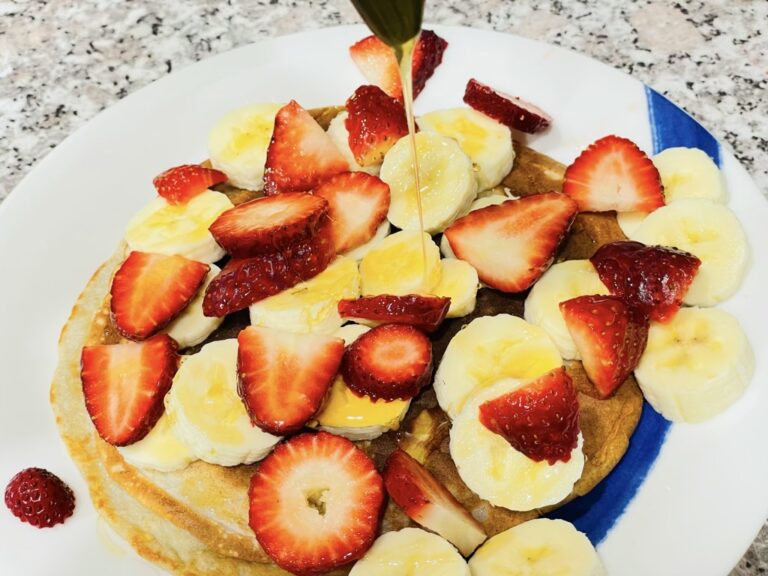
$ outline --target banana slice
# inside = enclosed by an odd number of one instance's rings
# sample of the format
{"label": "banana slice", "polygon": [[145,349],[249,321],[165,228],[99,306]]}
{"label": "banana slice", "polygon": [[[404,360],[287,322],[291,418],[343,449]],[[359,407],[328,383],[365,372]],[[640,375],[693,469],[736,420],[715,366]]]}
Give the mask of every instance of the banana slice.
{"label": "banana slice", "polygon": [[215,124],[209,135],[208,144],[211,165],[227,174],[230,183],[237,187],[260,192],[264,185],[263,179],[267,148],[271,140],[276,113],[284,105],[272,103],[261,103],[237,109],[228,113]]}
{"label": "banana slice", "polygon": [[442,274],[440,282],[433,291],[435,296],[450,297],[450,305],[447,315],[449,319],[468,315],[475,309],[477,292],[479,287],[478,272],[466,261],[455,259],[445,259],[441,261],[442,267]]}
{"label": "banana slice", "polygon": [[701,265],[683,300],[685,304],[697,306],[712,306],[727,299],[738,289],[746,272],[749,256],[749,250],[745,233],[738,219],[730,209],[711,200],[699,199],[682,199],[658,209],[648,216],[630,238],[649,245],[662,245],[675,247],[693,254],[701,260]]}
{"label": "banana slice", "polygon": [[170,414],[164,413],[149,433],[141,440],[131,445],[117,448],[127,463],[142,469],[150,469],[167,472],[183,469],[196,459],[189,447],[181,440],[175,430],[175,420]]}
{"label": "banana slice", "polygon": [[483,403],[513,391],[526,383],[528,379],[505,378],[471,397],[453,421],[450,433],[450,452],[460,477],[472,491],[495,506],[499,506],[515,511],[526,511],[558,503],[570,494],[576,481],[581,477],[584,464],[583,439],[581,434],[568,462],[557,461],[552,466],[546,461],[536,462],[512,447],[504,437],[491,431],[483,425],[479,418],[479,407]]}
{"label": "banana slice", "polygon": [[725,410],[741,396],[750,382],[754,369],[754,355],[748,340],[739,323],[733,316],[720,309],[682,308],[669,323],[651,322],[646,349],[635,372],[636,378],[647,401],[667,419],[680,422],[699,422],[711,418]]}
{"label": "banana slice", "polygon": [[587,537],[576,529],[571,523],[557,519],[540,518],[525,522],[504,531],[489,539],[476,551],[469,563],[472,576],[605,576],[607,573],[595,549]]}
{"label": "banana slice", "polygon": [[385,533],[378,537],[366,554],[355,564],[350,572],[350,576],[471,576],[467,563],[458,551],[447,541],[435,534],[418,528],[409,528]]}
{"label": "banana slice", "polygon": [[365,167],[359,165],[356,160],[349,146],[349,134],[344,122],[348,116],[348,112],[344,111],[336,115],[336,117],[330,122],[327,133],[348,163],[350,167],[350,171],[362,171],[374,175],[378,175],[382,164],[376,164]]}
{"label": "banana slice", "polygon": [[[502,203],[510,198],[501,193],[494,192],[493,194],[488,194],[477,198],[470,206],[468,213],[491,205],[497,205]],[[455,255],[446,236],[444,235],[441,237],[440,250],[444,257],[448,259],[455,259]],[[464,214],[459,215],[463,216]]]}
{"label": "banana slice", "polygon": [[389,235],[391,228],[389,221],[385,220],[378,228],[373,237],[367,242],[349,251],[342,254],[342,255],[357,261],[359,261],[369,252],[374,248],[380,245],[383,240]]}
{"label": "banana slice", "polygon": [[185,204],[171,205],[162,197],[156,197],[137,213],[126,226],[125,239],[130,250],[172,255],[177,254],[202,262],[210,263],[220,260],[226,252],[218,245],[209,230],[210,225],[225,211],[233,207],[232,202],[223,194],[210,190],[197,195]]}
{"label": "banana slice", "polygon": [[186,358],[175,375],[171,390],[165,397],[166,412],[175,420],[175,431],[196,457],[207,462],[224,466],[252,463],[265,457],[281,438],[267,433],[252,424],[237,390],[238,385],[237,366],[238,344],[236,338],[212,342],[206,345],[197,353]]}
{"label": "banana slice", "polygon": [[432,131],[456,140],[461,148],[472,162],[479,190],[486,190],[497,186],[509,173],[512,168],[515,156],[510,129],[487,116],[470,108],[456,108],[428,113],[418,118],[417,122],[421,131]]}
{"label": "banana slice", "polygon": [[[440,232],[450,225],[458,216],[465,213],[476,196],[477,188],[471,161],[454,140],[433,132],[421,132],[415,135],[418,160],[424,227],[429,234]],[[395,226],[404,230],[419,230],[418,208],[412,164],[412,151],[409,136],[400,139],[386,154],[380,172],[380,178],[390,186],[391,200],[387,218]]]}
{"label": "banana slice", "polygon": [[344,340],[345,346],[349,346],[351,344],[358,338],[370,330],[371,327],[356,323],[349,323],[337,329],[333,334],[334,336]]}
{"label": "banana slice", "polygon": [[528,323],[522,319],[508,314],[476,318],[454,336],[447,347],[434,379],[434,387],[440,407],[452,418],[456,417],[468,399],[490,385],[503,378],[531,379],[540,376],[553,369],[562,365],[562,360],[556,346],[543,329]]}
{"label": "banana slice", "polygon": [[[718,167],[706,153],[696,148],[675,147],[666,149],[653,157],[653,162],[659,172],[664,189],[665,201],[668,204],[684,198],[702,198],[725,204],[727,200],[727,192],[724,178]],[[617,214],[617,221],[625,235],[631,236],[649,213],[634,211]]]}
{"label": "banana slice", "polygon": [[581,359],[559,308],[560,302],[584,295],[601,294],[602,296],[610,293],[599,277],[594,267],[589,260],[572,260],[555,264],[549,268],[541,278],[534,285],[525,301],[524,316],[526,321],[542,328],[550,337],[564,359]]}
{"label": "banana slice", "polygon": [[211,281],[219,274],[220,268],[210,263],[210,269],[196,296],[178,316],[163,330],[175,340],[181,349],[194,346],[202,342],[223,323],[225,317],[208,317],[203,314],[203,301],[206,290]]}
{"label": "banana slice", "polygon": [[252,325],[276,328],[290,332],[332,334],[345,323],[338,314],[337,307],[339,300],[346,298],[357,298],[360,294],[360,277],[357,264],[353,259],[341,256],[335,259],[324,271],[311,279],[251,305],[249,309]]}
{"label": "banana slice", "polygon": [[[419,294],[431,294],[440,281],[442,272],[439,249],[429,235],[410,230],[403,230],[387,237],[365,255],[360,262],[360,271],[363,295],[390,294],[394,295]],[[424,246],[424,253],[422,249],[422,241]]]}

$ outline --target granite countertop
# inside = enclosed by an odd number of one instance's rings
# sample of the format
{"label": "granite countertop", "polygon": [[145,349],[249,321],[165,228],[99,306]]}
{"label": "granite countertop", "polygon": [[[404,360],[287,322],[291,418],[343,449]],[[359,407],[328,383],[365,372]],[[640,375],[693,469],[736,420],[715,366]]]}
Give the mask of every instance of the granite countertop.
{"label": "granite countertop", "polygon": [[[0,182],[0,202],[48,151],[106,107],[152,81],[196,61],[260,39],[303,30],[360,22],[348,0],[177,0],[172,2],[88,0],[0,0],[0,162],[4,176]],[[630,3],[619,0],[515,0],[427,0],[427,20],[434,23],[456,24],[513,33],[574,49],[626,72],[662,92],[691,113],[734,153],[754,178],[760,190],[768,196],[768,33],[768,3],[763,0],[682,0],[673,3],[643,0]],[[730,576],[768,574],[768,523]]]}

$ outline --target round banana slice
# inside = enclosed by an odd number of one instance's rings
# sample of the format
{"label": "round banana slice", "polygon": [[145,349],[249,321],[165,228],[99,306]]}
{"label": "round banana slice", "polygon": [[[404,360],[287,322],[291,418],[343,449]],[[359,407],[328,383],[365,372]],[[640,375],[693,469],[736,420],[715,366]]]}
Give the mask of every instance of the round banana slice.
{"label": "round banana slice", "polygon": [[[454,140],[433,132],[421,132],[415,135],[418,160],[424,230],[430,234],[440,232],[450,225],[458,216],[465,213],[476,196],[477,186],[471,161]],[[413,169],[411,144],[408,136],[401,138],[386,154],[379,177],[390,186],[391,200],[387,218],[395,226],[404,230],[419,230],[418,208]]]}
{"label": "round banana slice", "polygon": [[335,259],[324,271],[307,281],[298,284],[275,295],[259,301],[249,307],[251,325],[275,328],[291,332],[333,334],[344,322],[338,312],[337,307],[339,300],[347,298],[357,298],[360,294],[360,277],[357,264],[353,259],[341,256]]}
{"label": "round banana slice", "polygon": [[749,250],[745,233],[738,219],[730,209],[711,200],[699,199],[682,199],[658,209],[648,216],[630,238],[648,245],[658,245],[671,246],[691,253],[701,259],[701,265],[683,300],[684,304],[696,306],[712,306],[727,299],[736,292],[745,274],[749,257]]}
{"label": "round banana slice", "polygon": [[474,311],[476,303],[476,297],[479,286],[478,272],[466,261],[451,258],[442,260],[442,274],[440,282],[432,293],[437,296],[447,297],[451,299],[447,317],[452,318],[465,316]]}
{"label": "round banana slice", "polygon": [[207,287],[220,271],[220,268],[211,263],[210,269],[197,294],[182,312],[163,330],[177,342],[180,349],[191,347],[202,342],[223,323],[225,317],[213,317],[205,316],[203,309],[203,301]]}
{"label": "round banana slice", "polygon": [[189,447],[179,438],[175,430],[175,420],[170,414],[164,413],[149,433],[141,440],[131,445],[117,448],[127,463],[142,469],[150,469],[167,472],[183,469],[196,459]]}
{"label": "round banana slice", "polygon": [[418,231],[404,230],[387,237],[365,255],[360,262],[360,271],[363,295],[389,294],[394,295],[421,294],[431,294],[440,281],[442,272],[439,249],[430,236],[425,233],[421,235]]}
{"label": "round banana slice", "polygon": [[237,187],[255,191],[261,190],[264,185],[263,178],[267,151],[273,132],[275,117],[282,104],[268,103],[261,103],[233,110],[220,119],[214,126],[209,134],[208,145],[211,163],[213,167],[222,171],[227,175],[230,183]]}
{"label": "round banana slice", "polygon": [[[511,199],[501,193],[494,193],[479,197],[473,201],[467,213],[492,205],[497,205]],[[440,250],[444,257],[450,259],[454,259],[455,255],[446,236],[444,234],[441,238],[440,246]]]}
{"label": "round banana slice", "polygon": [[[724,178],[720,170],[710,157],[703,151],[697,148],[673,147],[665,150],[654,156],[652,160],[659,172],[664,189],[665,200],[666,204],[685,198],[702,198],[725,204],[727,201],[727,192]],[[649,213],[635,211],[630,212],[617,213],[617,222],[626,236],[631,236]]]}
{"label": "round banana slice", "polygon": [[587,537],[576,529],[572,524],[563,520],[540,518],[525,522],[498,534],[488,540],[476,551],[469,564],[473,576],[542,576],[546,575],[571,576],[605,576],[607,573],[595,549]]}
{"label": "round banana slice", "polygon": [[378,175],[382,164],[376,164],[365,167],[359,165],[356,160],[349,146],[349,133],[344,122],[348,116],[347,111],[342,111],[330,122],[327,133],[348,163],[350,167],[350,171],[362,171],[374,175]]}
{"label": "round banana slice", "polygon": [[453,545],[436,534],[417,528],[409,528],[385,533],[378,537],[366,554],[354,564],[349,576],[471,576],[467,563]]}
{"label": "round banana slice", "polygon": [[196,457],[209,463],[227,466],[252,463],[265,457],[281,438],[267,433],[252,424],[237,390],[238,383],[237,368],[238,344],[236,338],[212,342],[206,345],[197,353],[186,358],[175,375],[171,390],[165,397],[166,411],[176,422],[175,431]]}
{"label": "round banana slice", "polygon": [[416,119],[420,130],[435,132],[454,139],[472,162],[479,190],[486,190],[497,186],[509,173],[512,168],[515,156],[510,128],[471,108],[456,108],[428,113]]}
{"label": "round banana slice", "polygon": [[667,419],[679,422],[700,422],[716,416],[735,402],[747,388],[754,370],[754,355],[748,340],[737,320],[727,312],[714,308],[681,308],[669,323],[651,322],[646,349],[634,374],[646,400]]}
{"label": "round banana slice", "polygon": [[209,190],[196,196],[186,203],[177,205],[170,204],[162,197],[156,197],[137,213],[126,226],[125,239],[130,250],[171,255],[178,254],[197,261],[211,263],[220,260],[226,252],[218,245],[209,230],[210,225],[225,211],[233,207],[232,202],[223,194]]}
{"label": "round banana slice", "polygon": [[542,328],[550,337],[564,359],[580,359],[580,356],[559,308],[561,302],[580,296],[597,294],[606,295],[609,291],[600,279],[594,267],[589,260],[571,260],[552,265],[534,285],[525,301],[524,316],[526,321]]}
{"label": "round banana slice", "polygon": [[357,261],[359,261],[369,252],[374,248],[380,245],[383,240],[389,235],[391,228],[389,221],[385,220],[377,229],[373,237],[369,241],[342,254],[342,255]]}
{"label": "round banana slice", "polygon": [[455,418],[462,409],[466,401],[480,390],[504,378],[530,379],[540,376],[563,364],[557,348],[543,329],[510,314],[500,314],[476,318],[456,334],[449,343],[435,375],[434,386],[438,401],[441,407],[451,418]]}
{"label": "round banana slice", "polygon": [[453,421],[450,433],[450,452],[459,475],[467,486],[479,496],[494,505],[517,511],[526,511],[558,503],[570,494],[576,481],[581,477],[585,459],[582,451],[583,437],[579,434],[578,443],[567,462],[558,461],[551,465],[546,460],[538,462],[531,459],[511,446],[504,437],[489,430],[481,423],[479,408],[483,403],[513,391],[526,384],[528,379],[505,378],[472,396]]}

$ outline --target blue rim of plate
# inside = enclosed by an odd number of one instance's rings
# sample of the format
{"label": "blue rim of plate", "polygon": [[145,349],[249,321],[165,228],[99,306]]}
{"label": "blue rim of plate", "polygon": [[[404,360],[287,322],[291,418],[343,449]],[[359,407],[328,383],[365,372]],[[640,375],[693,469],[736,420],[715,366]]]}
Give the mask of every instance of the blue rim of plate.
{"label": "blue rim of plate", "polygon": [[[608,476],[589,493],[572,501],[547,516],[557,518],[570,521],[596,545],[603,541],[636,494],[655,462],[666,439],[671,424],[644,401],[642,414],[637,427],[630,440],[628,449],[619,463]],[[645,90],[654,154],[671,147],[686,147],[699,148],[708,154],[719,167],[722,161],[719,142],[691,116],[658,92],[645,85]]]}

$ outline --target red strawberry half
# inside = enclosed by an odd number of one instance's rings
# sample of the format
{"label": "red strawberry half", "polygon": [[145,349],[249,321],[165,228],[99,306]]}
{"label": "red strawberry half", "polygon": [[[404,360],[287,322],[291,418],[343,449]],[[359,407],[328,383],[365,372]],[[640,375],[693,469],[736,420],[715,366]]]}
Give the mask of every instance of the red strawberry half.
{"label": "red strawberry half", "polygon": [[432,374],[432,345],[426,335],[412,326],[396,324],[386,324],[372,329],[355,340],[346,350],[341,367],[341,372],[345,382],[349,388],[359,395],[366,395],[374,399],[383,399],[389,401],[397,399],[409,399],[415,396],[423,386],[429,382]]}
{"label": "red strawberry half", "polygon": [[463,100],[466,104],[512,129],[531,134],[544,130],[550,125],[552,120],[550,116],[542,110],[534,105],[525,101],[496,90],[487,85],[481,83],[474,79],[470,79],[466,87]]}
{"label": "red strawberry half", "polygon": [[531,459],[537,461],[547,460],[550,465],[558,461],[569,462],[572,450],[577,446],[579,430],[579,413],[577,395],[571,379],[563,368],[558,368],[531,382],[520,388],[480,405],[480,422],[490,430],[502,436],[509,442],[511,446]]}
{"label": "red strawberry half", "polygon": [[322,198],[316,197],[304,192],[287,192],[278,195],[256,199],[239,205],[222,213],[213,223],[210,228],[212,234],[221,247],[234,257],[246,257],[277,250],[313,235],[328,210],[328,203]]}
{"label": "red strawberry half", "polygon": [[50,527],[63,522],[72,515],[75,505],[75,498],[71,489],[58,477],[45,469],[37,468],[28,468],[16,474],[10,481],[5,490],[4,498],[5,504],[12,514],[21,520],[38,528]]}
{"label": "red strawberry half", "polygon": [[251,304],[311,278],[323,271],[335,256],[335,251],[332,239],[329,220],[325,216],[314,235],[277,251],[242,259],[236,258],[231,259],[207,287],[203,302],[203,311],[206,316],[222,316],[246,308]]}
{"label": "red strawberry half", "polygon": [[628,303],[638,307],[653,320],[664,322],[671,320],[680,308],[683,299],[698,270],[701,262],[696,256],[674,248],[659,246],[649,246],[633,241],[618,241],[601,246],[590,259],[602,281],[613,295],[619,296]]}
{"label": "red strawberry half", "polygon": [[362,319],[385,323],[402,324],[411,325],[425,332],[430,333],[437,329],[445,318],[450,306],[450,298],[444,297],[416,295],[412,294],[403,296],[387,295],[366,296],[354,300],[344,299],[338,302],[338,310],[341,317],[347,319]]}
{"label": "red strawberry half", "polygon": [[376,538],[384,499],[383,482],[371,459],[349,440],[324,432],[296,436],[279,445],[259,466],[251,480],[249,522],[260,545],[278,566],[294,574],[306,575],[324,573],[357,560],[370,548]]}
{"label": "red strawberry half", "polygon": [[311,190],[323,180],[335,174],[349,170],[349,165],[331,139],[313,117],[295,101],[292,101],[277,112],[272,138],[267,151],[265,169],[265,194],[270,195],[282,192]]}
{"label": "red strawberry half", "polygon": [[340,253],[348,251],[369,241],[385,219],[389,208],[390,200],[389,186],[377,177],[363,172],[344,172],[328,179],[313,191],[314,195],[327,200],[331,225],[331,232],[336,251]]}
{"label": "red strawberry half", "polygon": [[345,126],[349,134],[348,140],[350,149],[361,166],[367,166],[381,163],[387,151],[402,137],[409,133],[403,103],[389,96],[378,86],[360,86],[347,101],[345,106],[349,116],[345,119]]}
{"label": "red strawberry half", "polygon": [[580,354],[585,371],[603,398],[610,397],[635,369],[645,348],[648,335],[649,321],[647,316],[637,308],[614,296],[588,295],[561,302],[559,306],[569,331]]}
{"label": "red strawberry half", "polygon": [[203,167],[199,165],[181,165],[167,170],[153,179],[153,183],[159,195],[163,197],[171,204],[183,204],[212,186],[228,181],[226,174],[218,170]]}
{"label": "red strawberry half", "polygon": [[564,178],[563,191],[579,203],[579,211],[640,211],[649,212],[664,205],[664,196],[659,173],[652,161],[631,140],[611,135],[600,139],[589,146],[566,170]]}
{"label": "red strawberry half", "polygon": [[111,310],[113,320],[119,332],[126,337],[135,340],[145,339],[166,325],[183,310],[196,294],[210,269],[208,264],[190,260],[179,255],[169,256],[135,251],[130,254],[115,274],[111,288]]}
{"label": "red strawberry half", "polygon": [[396,449],[387,460],[383,473],[384,483],[389,496],[401,507],[412,520],[437,533],[456,546],[464,556],[469,556],[487,537],[482,527],[443,485],[425,468],[417,461],[401,449]]}
{"label": "red strawberry half", "polygon": [[551,264],[557,247],[569,228],[577,213],[577,204],[567,196],[559,193],[552,192],[534,195],[477,210],[457,220],[444,232],[456,257],[468,262],[477,269],[480,280],[489,286],[505,292],[521,292],[530,287]]}
{"label": "red strawberry half", "polygon": [[239,393],[251,418],[253,424],[270,433],[281,436],[298,430],[320,409],[327,391],[336,375],[344,352],[344,341],[330,336],[311,334],[299,334],[261,327],[251,326],[240,332],[238,339],[239,346],[238,355]]}
{"label": "red strawberry half", "polygon": [[163,399],[170,388],[177,369],[179,360],[176,350],[176,344],[168,335],[160,334],[142,342],[87,346],[83,348],[81,359],[81,377],[86,408],[100,436],[109,443],[118,446],[128,445],[142,439],[153,427],[164,411]]}
{"label": "red strawberry half", "polygon": [[[402,101],[403,97],[399,70],[393,49],[385,44],[375,36],[371,35],[350,46],[350,54],[355,64],[368,81],[378,86],[390,96]],[[422,30],[413,52],[412,63],[413,95],[414,100],[423,89],[429,79],[442,61],[444,52],[448,45],[446,41],[430,30]]]}

